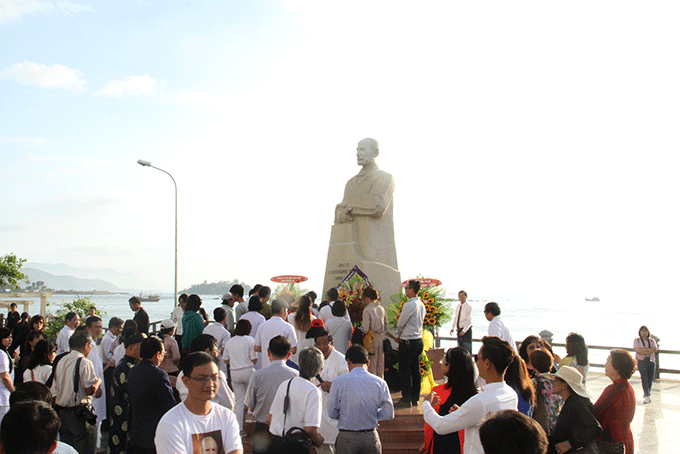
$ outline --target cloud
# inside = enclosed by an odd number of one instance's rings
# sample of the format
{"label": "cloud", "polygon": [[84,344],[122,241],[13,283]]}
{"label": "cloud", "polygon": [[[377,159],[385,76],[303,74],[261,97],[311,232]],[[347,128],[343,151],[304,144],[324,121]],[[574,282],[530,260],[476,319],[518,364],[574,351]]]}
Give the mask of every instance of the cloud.
{"label": "cloud", "polygon": [[0,73],[0,79],[14,79],[21,85],[33,85],[44,88],[61,88],[76,92],[84,93],[86,82],[82,77],[82,72],[59,64],[49,66],[42,64],[26,61],[22,63],[15,63],[10,66],[3,69]]}
{"label": "cloud", "polygon": [[74,4],[70,2],[66,1],[58,1],[57,5],[64,14],[69,17],[74,17],[74,14],[84,11],[91,12],[95,12],[90,6]]}
{"label": "cloud", "polygon": [[54,10],[55,6],[52,2],[33,0],[0,0],[0,23],[4,23],[10,21],[17,21],[24,15],[38,13],[36,12],[48,13]]}
{"label": "cloud", "polygon": [[107,97],[116,97],[118,98],[124,95],[143,96],[150,96],[156,94],[158,91],[160,86],[158,82],[147,74],[140,76],[131,76],[124,79],[110,82],[95,93],[97,95]]}
{"label": "cloud", "polygon": [[74,17],[74,14],[84,11],[91,12],[95,12],[92,8],[86,5],[73,4],[67,1],[56,1],[56,7],[54,2],[37,0],[0,0],[0,24],[10,21],[18,21],[23,15],[39,13],[49,14],[57,8],[67,17]]}

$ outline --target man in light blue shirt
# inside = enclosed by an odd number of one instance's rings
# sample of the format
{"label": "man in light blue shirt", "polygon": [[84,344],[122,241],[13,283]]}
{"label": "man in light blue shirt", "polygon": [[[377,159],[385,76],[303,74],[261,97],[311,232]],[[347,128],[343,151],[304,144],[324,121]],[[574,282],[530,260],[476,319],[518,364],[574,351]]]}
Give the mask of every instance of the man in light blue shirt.
{"label": "man in light blue shirt", "polygon": [[380,439],[377,431],[378,421],[392,419],[394,415],[394,409],[387,383],[382,379],[368,372],[368,351],[361,345],[353,345],[347,350],[345,357],[350,372],[334,379],[331,386],[328,399],[328,413],[331,419],[337,419],[339,432],[335,444],[336,454],[380,454],[382,450]]}
{"label": "man in light blue shirt", "polygon": [[395,408],[408,408],[412,406],[417,406],[420,398],[421,383],[420,356],[423,350],[422,328],[426,312],[424,304],[419,298],[420,284],[419,280],[409,280],[405,292],[409,300],[404,304],[397,323],[397,341],[399,345],[398,355],[399,363],[399,372],[402,396],[401,400],[395,404]]}

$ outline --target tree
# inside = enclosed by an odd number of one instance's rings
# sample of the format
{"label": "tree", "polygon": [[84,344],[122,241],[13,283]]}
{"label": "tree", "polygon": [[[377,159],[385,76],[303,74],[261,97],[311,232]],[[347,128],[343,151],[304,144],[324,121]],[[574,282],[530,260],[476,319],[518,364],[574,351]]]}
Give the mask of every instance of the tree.
{"label": "tree", "polygon": [[[65,317],[67,313],[74,312],[78,314],[81,321],[85,321],[89,314],[90,307],[94,306],[89,297],[75,299],[71,302],[62,301],[58,309],[55,314],[49,314],[46,322],[45,333],[48,337],[53,338],[57,336],[58,332],[62,329],[65,324]],[[95,307],[95,314],[101,318],[103,314],[101,310]]]}
{"label": "tree", "polygon": [[10,253],[0,259],[0,286],[6,287],[8,286],[12,289],[18,287],[20,281],[24,280],[28,282],[27,276],[20,271],[21,266],[27,261],[24,259],[17,258],[14,253]]}

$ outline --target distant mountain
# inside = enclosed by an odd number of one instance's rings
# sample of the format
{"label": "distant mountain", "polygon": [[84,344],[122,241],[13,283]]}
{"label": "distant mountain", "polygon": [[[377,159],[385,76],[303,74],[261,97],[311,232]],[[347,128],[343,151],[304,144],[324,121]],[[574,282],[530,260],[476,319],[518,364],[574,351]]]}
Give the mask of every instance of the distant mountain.
{"label": "distant mountain", "polygon": [[43,281],[45,286],[57,290],[76,290],[91,291],[95,290],[112,292],[121,290],[115,285],[100,279],[83,279],[72,276],[56,276],[41,270],[32,268],[22,267],[22,271],[28,278],[32,282]]}
{"label": "distant mountain", "polygon": [[[158,286],[143,280],[131,273],[120,273],[114,270],[106,268],[97,270],[91,269],[74,268],[62,263],[58,264],[39,263],[27,262],[22,268],[22,272],[28,276],[31,282],[43,280],[46,286],[56,289],[100,290],[113,291],[131,290],[136,291],[156,291]],[[31,276],[29,270],[34,273],[41,272],[46,273],[52,278],[42,278],[35,274],[36,277]],[[87,287],[78,287],[78,281],[82,286],[87,282]],[[58,279],[53,286],[51,279]]]}

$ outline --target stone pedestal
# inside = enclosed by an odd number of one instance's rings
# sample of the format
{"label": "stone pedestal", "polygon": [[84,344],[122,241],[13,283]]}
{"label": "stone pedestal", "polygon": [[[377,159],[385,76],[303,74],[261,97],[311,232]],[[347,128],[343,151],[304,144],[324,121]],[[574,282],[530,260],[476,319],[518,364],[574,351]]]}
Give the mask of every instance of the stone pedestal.
{"label": "stone pedestal", "polygon": [[379,293],[381,297],[381,305],[386,306],[392,303],[391,296],[401,291],[401,278],[400,273],[397,269],[379,262],[367,260],[361,249],[359,238],[359,225],[355,223],[345,223],[332,225],[324,282],[324,291],[339,285],[344,278],[356,264],[368,277],[371,284]]}

